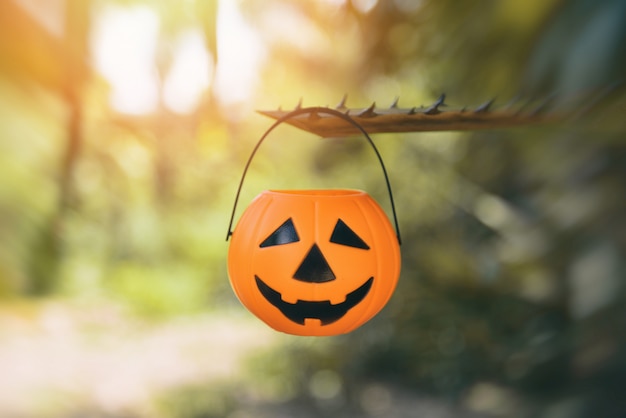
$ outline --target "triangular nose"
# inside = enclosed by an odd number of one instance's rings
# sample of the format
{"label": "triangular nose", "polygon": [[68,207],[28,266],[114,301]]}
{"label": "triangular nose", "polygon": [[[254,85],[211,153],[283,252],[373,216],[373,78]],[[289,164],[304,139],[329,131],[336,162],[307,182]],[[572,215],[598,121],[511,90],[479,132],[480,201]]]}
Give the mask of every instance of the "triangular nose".
{"label": "triangular nose", "polygon": [[335,280],[336,278],[318,246],[314,244],[295,273],[294,274],[293,278],[301,281],[313,283],[320,283]]}

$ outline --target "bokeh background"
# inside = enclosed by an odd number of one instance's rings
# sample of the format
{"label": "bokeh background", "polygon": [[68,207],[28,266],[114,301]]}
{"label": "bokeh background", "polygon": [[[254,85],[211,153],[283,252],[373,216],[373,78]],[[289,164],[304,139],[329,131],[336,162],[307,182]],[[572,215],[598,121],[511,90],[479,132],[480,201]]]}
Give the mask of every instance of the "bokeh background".
{"label": "bokeh background", "polygon": [[[327,0],[305,1],[271,0],[2,0],[0,8],[0,415],[8,417],[477,417],[527,417],[566,418],[626,416],[626,295],[625,282],[626,98],[622,86],[626,56],[626,2],[619,0]],[[389,105],[398,96],[402,107],[430,104],[444,91],[451,106],[475,106],[495,97],[495,109],[513,99],[546,101],[543,111],[568,114],[562,123],[473,132],[383,134],[374,137],[390,172],[403,236],[403,269],[398,289],[387,307],[375,319],[349,335],[324,338],[293,337],[273,332],[242,308],[230,288],[226,270],[226,231],[237,183],[251,148],[271,122],[254,111],[295,107],[301,98],[304,105],[333,105],[348,93],[348,106]],[[242,206],[266,188],[362,187],[389,209],[380,168],[362,138],[321,139],[283,125],[265,142],[251,168],[241,199]]]}

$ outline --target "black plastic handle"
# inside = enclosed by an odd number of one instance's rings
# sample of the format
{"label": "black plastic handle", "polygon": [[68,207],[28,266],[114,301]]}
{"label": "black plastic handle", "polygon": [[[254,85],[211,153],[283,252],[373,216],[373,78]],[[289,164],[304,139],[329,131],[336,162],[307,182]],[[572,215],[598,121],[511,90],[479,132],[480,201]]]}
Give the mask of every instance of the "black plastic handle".
{"label": "black plastic handle", "polygon": [[254,156],[262,143],[269,134],[279,125],[287,120],[303,114],[314,114],[323,113],[335,116],[348,122],[357,128],[365,137],[373,149],[380,163],[384,176],[390,199],[398,243],[401,244],[401,239],[397,216],[391,187],[387,172],[381,156],[377,148],[369,135],[361,125],[348,115],[339,111],[333,109],[322,107],[307,107],[293,110],[277,120],[274,124],[267,129],[255,146],[245,166],[237,191],[229,223],[226,241],[230,238],[236,210],[245,177]]}

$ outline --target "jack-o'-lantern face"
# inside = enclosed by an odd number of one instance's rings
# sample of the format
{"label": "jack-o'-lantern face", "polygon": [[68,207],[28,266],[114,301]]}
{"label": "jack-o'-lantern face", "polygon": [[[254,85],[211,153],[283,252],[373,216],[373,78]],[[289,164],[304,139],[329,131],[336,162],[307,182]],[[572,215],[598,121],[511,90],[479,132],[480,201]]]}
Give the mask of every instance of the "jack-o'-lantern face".
{"label": "jack-o'-lantern face", "polygon": [[228,260],[229,274],[233,289],[243,304],[258,317],[277,330],[298,335],[334,335],[351,331],[369,320],[386,304],[396,286],[400,268],[399,246],[393,230],[385,214],[375,201],[364,192],[351,190],[267,191],[258,196],[245,211],[233,234]]}

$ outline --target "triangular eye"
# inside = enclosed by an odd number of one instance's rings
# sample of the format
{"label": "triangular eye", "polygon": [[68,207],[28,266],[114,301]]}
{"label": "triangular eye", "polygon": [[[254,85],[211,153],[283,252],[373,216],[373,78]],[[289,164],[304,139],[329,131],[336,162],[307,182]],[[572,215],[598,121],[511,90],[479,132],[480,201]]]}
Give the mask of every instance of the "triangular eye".
{"label": "triangular eye", "polygon": [[299,237],[295,229],[293,222],[291,218],[289,218],[261,243],[260,246],[261,248],[291,243],[299,241]]}
{"label": "triangular eye", "polygon": [[342,245],[369,250],[370,248],[361,238],[340,219],[338,219],[330,239],[330,242]]}

